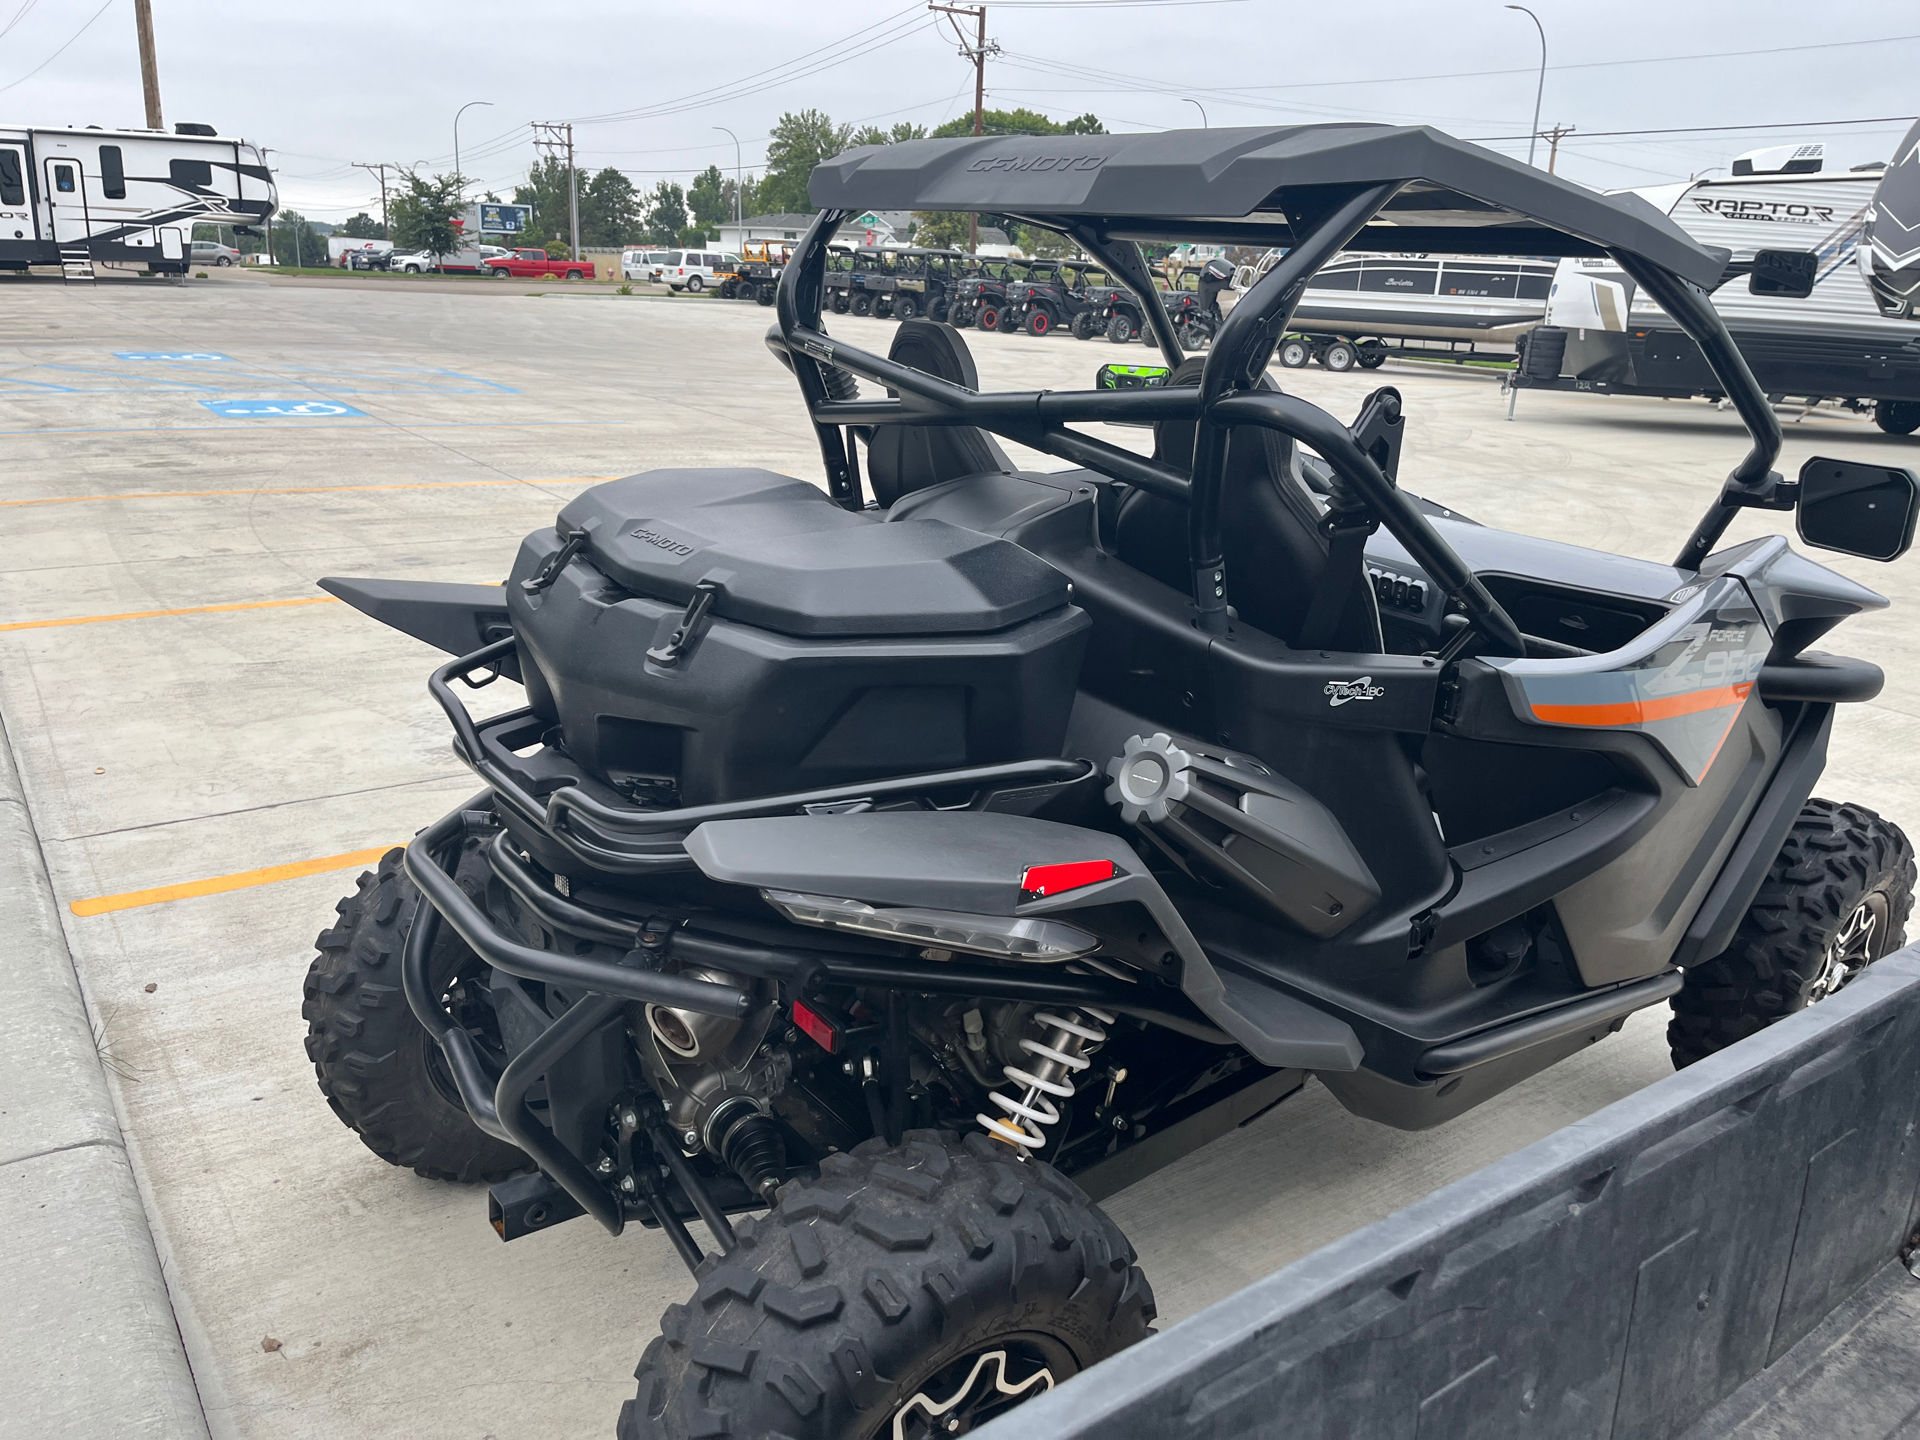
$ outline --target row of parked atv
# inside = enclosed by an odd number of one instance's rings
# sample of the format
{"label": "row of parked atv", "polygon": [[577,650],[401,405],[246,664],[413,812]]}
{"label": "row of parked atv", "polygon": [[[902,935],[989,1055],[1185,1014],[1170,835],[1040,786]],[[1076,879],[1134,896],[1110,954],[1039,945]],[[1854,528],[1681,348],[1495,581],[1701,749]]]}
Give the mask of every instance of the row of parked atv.
{"label": "row of parked atv", "polygon": [[[946,249],[833,248],[825,275],[826,305],[835,313],[907,320],[922,317],[963,329],[1048,335],[1058,328],[1084,341],[1101,336],[1118,345],[1140,338],[1146,323],[1137,297],[1091,262],[1044,259],[994,259]],[[1215,258],[1196,270],[1170,277],[1160,300],[1186,349],[1204,349],[1224,316],[1217,297],[1233,280],[1233,265]],[[748,247],[736,273],[721,280],[721,295],[769,304],[790,247],[767,243]]]}

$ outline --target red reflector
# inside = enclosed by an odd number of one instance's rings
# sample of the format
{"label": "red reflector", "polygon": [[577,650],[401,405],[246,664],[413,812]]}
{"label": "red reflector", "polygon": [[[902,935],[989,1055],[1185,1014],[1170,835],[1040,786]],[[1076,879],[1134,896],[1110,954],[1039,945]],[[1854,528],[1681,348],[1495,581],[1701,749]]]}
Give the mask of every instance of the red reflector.
{"label": "red reflector", "polygon": [[1109,859],[1031,866],[1024,871],[1021,881],[1021,888],[1026,898],[1038,898],[1061,893],[1114,878],[1118,873],[1116,865]]}
{"label": "red reflector", "polygon": [[832,1020],[816,1011],[804,1002],[797,1000],[792,1004],[792,1016],[796,1024],[812,1039],[829,1053],[837,1053],[842,1039],[840,1029]]}

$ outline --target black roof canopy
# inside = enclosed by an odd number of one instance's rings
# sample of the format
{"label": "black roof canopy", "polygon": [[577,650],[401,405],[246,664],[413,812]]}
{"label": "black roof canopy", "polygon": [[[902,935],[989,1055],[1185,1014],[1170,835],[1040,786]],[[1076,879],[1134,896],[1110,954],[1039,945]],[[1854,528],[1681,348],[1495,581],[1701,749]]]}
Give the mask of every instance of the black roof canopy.
{"label": "black roof canopy", "polygon": [[1475,254],[1596,255],[1616,248],[1636,254],[1705,288],[1716,284],[1724,273],[1725,255],[1702,247],[1658,210],[1637,196],[1605,196],[1425,126],[1354,124],[1165,131],[1128,135],[986,136],[862,147],[825,161],[811,174],[810,199],[821,208],[986,211],[1063,225],[1093,223],[1112,235],[1212,238],[1286,246],[1358,187],[1398,181],[1404,186],[1348,249]]}

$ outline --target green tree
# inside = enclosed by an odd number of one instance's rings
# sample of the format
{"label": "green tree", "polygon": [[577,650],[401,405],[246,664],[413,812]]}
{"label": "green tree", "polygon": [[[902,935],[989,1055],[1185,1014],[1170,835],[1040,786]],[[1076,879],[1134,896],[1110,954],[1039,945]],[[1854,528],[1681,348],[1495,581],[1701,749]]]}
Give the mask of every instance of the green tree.
{"label": "green tree", "polygon": [[568,184],[568,167],[559,159],[550,156],[541,158],[530,170],[527,183],[515,186],[514,203],[532,207],[529,228],[517,241],[520,245],[552,250],[555,245],[565,241],[571,232]]}
{"label": "green tree", "polygon": [[658,182],[648,202],[645,226],[648,243],[668,246],[680,243],[679,236],[689,225],[685,195],[680,185],[663,179]]}
{"label": "green tree", "polygon": [[413,171],[403,171],[399,194],[388,207],[395,246],[403,250],[422,249],[437,255],[449,254],[458,247],[461,232],[455,222],[464,212],[462,176],[446,174],[426,178]]}
{"label": "green tree", "polygon": [[736,188],[742,191],[738,213],[744,218],[754,216],[760,209],[757,181],[753,175],[747,173],[740,182],[730,177],[723,180],[721,193],[724,217],[732,217],[735,213],[735,200]]}
{"label": "green tree", "polygon": [[914,238],[917,244],[930,248],[954,247],[965,248],[971,237],[971,217],[968,212],[950,211],[914,212],[915,229]]}
{"label": "green tree", "polygon": [[[1039,112],[1023,108],[1010,110],[985,110],[982,116],[982,133],[989,135],[1028,134],[1032,135],[1107,134],[1101,121],[1091,112],[1066,122],[1057,122]],[[931,133],[934,138],[968,136],[974,134],[972,114],[965,114],[942,124]]]}
{"label": "green tree", "polygon": [[386,240],[385,227],[375,221],[365,212],[360,212],[349,218],[336,233],[345,238],[364,240]]}
{"label": "green tree", "polygon": [[271,232],[272,256],[277,265],[301,267],[323,267],[328,263],[326,242],[299,212],[283,208],[274,218]]}
{"label": "green tree", "polygon": [[694,223],[709,227],[733,220],[735,214],[726,192],[726,184],[719,167],[711,165],[696,177],[686,192],[686,198]]}
{"label": "green tree", "polygon": [[847,149],[852,127],[834,124],[823,111],[809,109],[796,113],[784,113],[771,131],[764,175],[759,184],[758,208],[770,213],[802,213],[812,209],[806,185],[815,166]]}
{"label": "green tree", "polygon": [[924,125],[902,121],[895,123],[889,130],[868,124],[854,132],[849,141],[849,148],[867,145],[882,145],[927,138],[928,132]]}
{"label": "green tree", "polygon": [[580,224],[582,246],[619,247],[638,237],[642,227],[641,198],[629,178],[621,171],[608,167],[595,174],[580,196]]}

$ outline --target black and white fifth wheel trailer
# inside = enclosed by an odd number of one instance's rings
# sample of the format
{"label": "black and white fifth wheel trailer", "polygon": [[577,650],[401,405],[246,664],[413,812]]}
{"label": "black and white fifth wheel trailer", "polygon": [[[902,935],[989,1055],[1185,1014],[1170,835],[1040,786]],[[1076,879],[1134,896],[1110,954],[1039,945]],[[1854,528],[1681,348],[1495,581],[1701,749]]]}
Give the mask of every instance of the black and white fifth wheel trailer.
{"label": "black and white fifth wheel trailer", "polygon": [[276,209],[276,189],[259,147],[243,140],[219,136],[211,126],[179,126],[173,135],[161,131],[0,125],[0,270],[22,271],[31,266],[65,265],[70,273],[90,274],[94,265],[177,274],[187,270],[193,225],[200,223],[230,225],[245,230],[265,226]]}
{"label": "black and white fifth wheel trailer", "polygon": [[[1913,127],[1888,165],[1827,172],[1820,145],[1787,146],[1736,159],[1731,176],[1638,191],[1702,244],[1729,251],[1728,271],[1711,298],[1764,391],[1776,400],[1834,400],[1872,412],[1883,431],[1907,435],[1920,428],[1920,234],[1920,125]],[[1528,335],[1515,386],[1673,397],[1718,396],[1718,385],[1693,342],[1609,260],[1569,258],[1560,260],[1543,326]]]}

